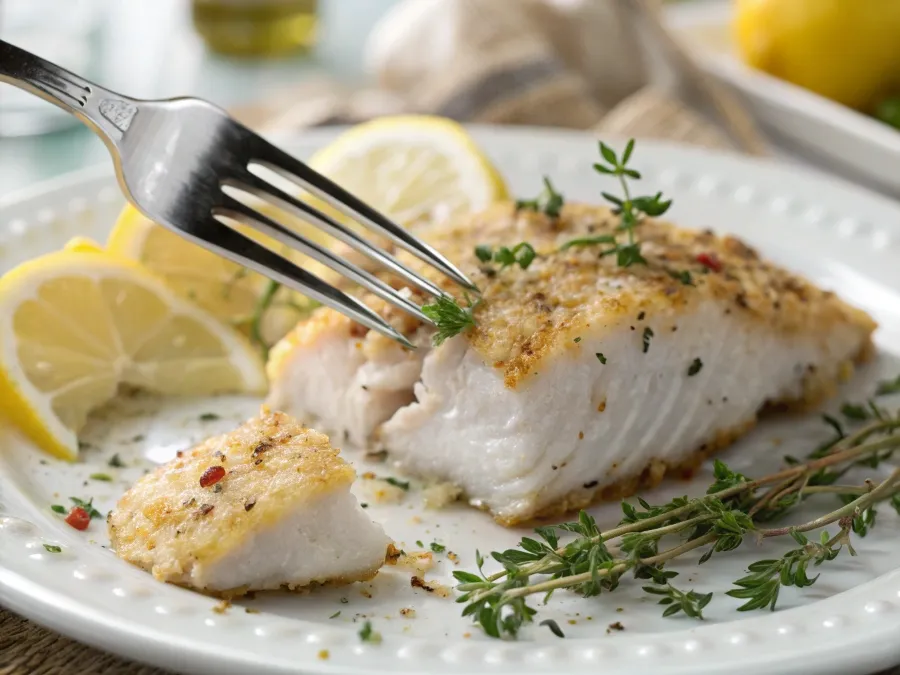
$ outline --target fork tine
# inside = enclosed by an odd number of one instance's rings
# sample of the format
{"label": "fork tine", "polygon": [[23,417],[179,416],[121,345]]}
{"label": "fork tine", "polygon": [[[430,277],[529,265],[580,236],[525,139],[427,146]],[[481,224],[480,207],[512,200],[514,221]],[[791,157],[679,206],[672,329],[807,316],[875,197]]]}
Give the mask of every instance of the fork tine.
{"label": "fork tine", "polygon": [[436,268],[464,288],[475,291],[477,287],[452,263],[430,246],[420,241],[405,230],[333,182],[282,150],[260,138],[258,146],[259,156],[252,160],[292,181],[348,216],[358,221],[374,232],[381,233],[406,250]]}
{"label": "fork tine", "polygon": [[179,233],[198,244],[295,290],[345,315],[363,325],[401,343],[405,348],[416,349],[412,343],[377,314],[360,301],[331,286],[288,260],[211,217],[199,230],[203,236],[199,237],[194,233],[179,229]]}
{"label": "fork tine", "polygon": [[214,208],[214,214],[233,218],[260,231],[283,244],[295,249],[335,271],[423,322],[433,326],[433,321],[423,314],[419,307],[399,294],[396,290],[368,272],[337,256],[331,251],[300,235],[247,205],[230,196],[225,195],[221,205]]}
{"label": "fork tine", "polygon": [[239,179],[222,181],[225,184],[249,192],[258,198],[272,202],[276,206],[283,209],[332,236],[372,259],[417,288],[435,297],[446,295],[438,286],[414,272],[391,255],[383,251],[350,229],[318,210],[249,172],[245,172]]}

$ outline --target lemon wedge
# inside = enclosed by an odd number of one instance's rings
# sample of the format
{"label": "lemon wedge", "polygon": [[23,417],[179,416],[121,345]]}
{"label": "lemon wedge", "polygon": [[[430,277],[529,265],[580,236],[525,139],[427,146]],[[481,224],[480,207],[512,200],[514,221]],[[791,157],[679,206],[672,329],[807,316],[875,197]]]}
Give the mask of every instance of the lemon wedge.
{"label": "lemon wedge", "polygon": [[381,118],[355,126],[313,156],[309,162],[312,167],[398,223],[412,229],[464,213],[479,210],[508,197],[508,191],[499,172],[462,126],[452,120],[431,116],[395,116]]}
{"label": "lemon wedge", "polygon": [[[125,205],[107,241],[107,249],[110,253],[136,261],[161,278],[178,294],[192,301],[223,321],[266,345],[272,345],[297,323],[314,305],[312,301],[286,288],[281,288],[270,298],[271,281],[261,275],[211,252],[150,220],[131,205]],[[313,238],[326,238],[315,229],[302,233]],[[297,254],[289,257],[308,268],[310,264]],[[246,234],[265,243],[264,236],[245,229]],[[260,309],[266,309],[261,317],[256,316]],[[272,216],[285,221],[284,215]]]}
{"label": "lemon wedge", "polygon": [[77,434],[86,422],[89,413],[113,398],[122,384],[167,395],[207,395],[231,392],[264,392],[267,384],[261,357],[244,337],[172,291],[165,283],[135,264],[107,253],[81,249],[56,252],[25,263],[0,277],[0,314],[6,318],[0,329],[0,403],[9,419],[45,451],[67,460],[78,457]]}

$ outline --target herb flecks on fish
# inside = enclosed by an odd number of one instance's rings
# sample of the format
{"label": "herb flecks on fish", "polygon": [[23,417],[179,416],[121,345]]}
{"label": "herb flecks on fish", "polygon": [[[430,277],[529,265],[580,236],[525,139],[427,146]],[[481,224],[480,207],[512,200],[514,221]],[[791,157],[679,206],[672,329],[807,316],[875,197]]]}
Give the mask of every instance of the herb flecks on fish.
{"label": "herb flecks on fish", "polygon": [[[737,610],[775,609],[781,587],[792,586],[801,588],[812,585],[818,577],[808,571],[836,559],[843,552],[855,556],[850,535],[864,536],[876,525],[875,506],[886,501],[900,514],[900,468],[879,482],[845,486],[837,481],[852,467],[872,468],[900,449],[900,414],[881,411],[881,417],[846,429],[832,417],[825,421],[837,431],[837,439],[814,449],[804,461],[786,457],[786,468],[757,480],[734,471],[718,459],[714,464],[714,480],[703,497],[679,497],[665,504],[653,505],[638,497],[637,504],[622,502],[623,519],[613,528],[602,531],[590,515],[582,511],[576,521],[536,528],[537,538],[523,538],[517,548],[489,554],[503,569],[490,575],[483,571],[485,556],[476,551],[477,572],[454,571],[463,611],[491,637],[514,637],[538,612],[525,601],[537,593],[548,599],[556,589],[571,589],[586,597],[612,592],[630,577],[651,582],[642,589],[658,600],[666,617],[681,613],[699,620],[712,596],[678,588],[673,582],[678,573],[666,568],[668,562],[697,549],[704,550],[699,564],[750,542],[789,535],[798,546],[776,558],[757,561],[748,567],[749,574],[736,580],[727,595],[742,601]],[[838,507],[812,520],[787,526],[767,527],[769,521],[784,516],[806,500],[829,495],[837,497]],[[824,531],[814,538],[805,534],[831,525],[839,527],[835,535]],[[566,533],[576,536],[562,545],[559,538]]]}
{"label": "herb flecks on fish", "polygon": [[422,312],[435,323],[437,331],[433,337],[433,345],[438,346],[447,339],[460,334],[475,327],[474,311],[480,303],[480,299],[473,303],[467,298],[467,307],[460,306],[456,300],[445,295],[422,307]]}
{"label": "herb flecks on fish", "polygon": [[552,218],[558,218],[562,210],[565,201],[563,195],[555,190],[549,178],[545,176],[543,179],[544,189],[534,200],[517,200],[515,206],[517,211],[526,210],[543,213]]}

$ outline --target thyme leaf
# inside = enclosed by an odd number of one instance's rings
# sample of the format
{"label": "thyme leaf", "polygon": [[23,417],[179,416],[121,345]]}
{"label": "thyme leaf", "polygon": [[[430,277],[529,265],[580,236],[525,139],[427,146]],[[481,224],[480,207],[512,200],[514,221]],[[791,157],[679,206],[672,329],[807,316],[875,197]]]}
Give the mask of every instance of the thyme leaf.
{"label": "thyme leaf", "polygon": [[422,307],[422,312],[435,323],[437,330],[433,338],[433,345],[438,346],[448,339],[475,327],[474,311],[480,303],[480,299],[473,304],[467,297],[468,307],[462,307],[451,297],[445,295]]}

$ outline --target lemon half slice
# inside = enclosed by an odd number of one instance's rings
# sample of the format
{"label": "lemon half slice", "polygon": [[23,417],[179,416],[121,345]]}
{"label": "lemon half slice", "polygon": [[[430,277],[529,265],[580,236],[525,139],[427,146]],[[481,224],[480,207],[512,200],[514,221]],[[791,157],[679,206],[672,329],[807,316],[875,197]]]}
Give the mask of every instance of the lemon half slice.
{"label": "lemon half slice", "polygon": [[258,353],[240,334],[177,295],[160,280],[137,265],[108,254],[82,248],[49,254],[20,265],[0,278],[0,315],[7,317],[0,327],[0,403],[9,419],[43,449],[61,458],[74,459],[78,452],[77,434],[91,412],[115,396],[121,384],[168,395],[207,395],[230,392],[263,392],[267,388],[263,365]]}
{"label": "lemon half slice", "polygon": [[381,118],[353,127],[311,158],[310,165],[399,224],[411,228],[433,223],[460,214],[485,208],[493,202],[508,198],[507,188],[499,172],[462,126],[452,120],[431,116],[397,116]]}
{"label": "lemon half slice", "polygon": [[[125,206],[106,243],[109,252],[138,262],[165,281],[176,293],[192,301],[223,321],[250,336],[253,331],[254,316],[271,283],[268,279],[218,255],[153,222],[130,205]],[[261,319],[258,338],[267,346],[279,339],[316,305],[298,293],[283,287],[278,289]],[[312,268],[310,261],[299,254],[292,254],[255,232],[245,229],[246,234],[281,251],[303,267]],[[304,235],[320,241],[325,237],[320,232],[303,230]],[[270,214],[285,222],[285,216]],[[299,227],[295,222],[288,222],[293,227]]]}

